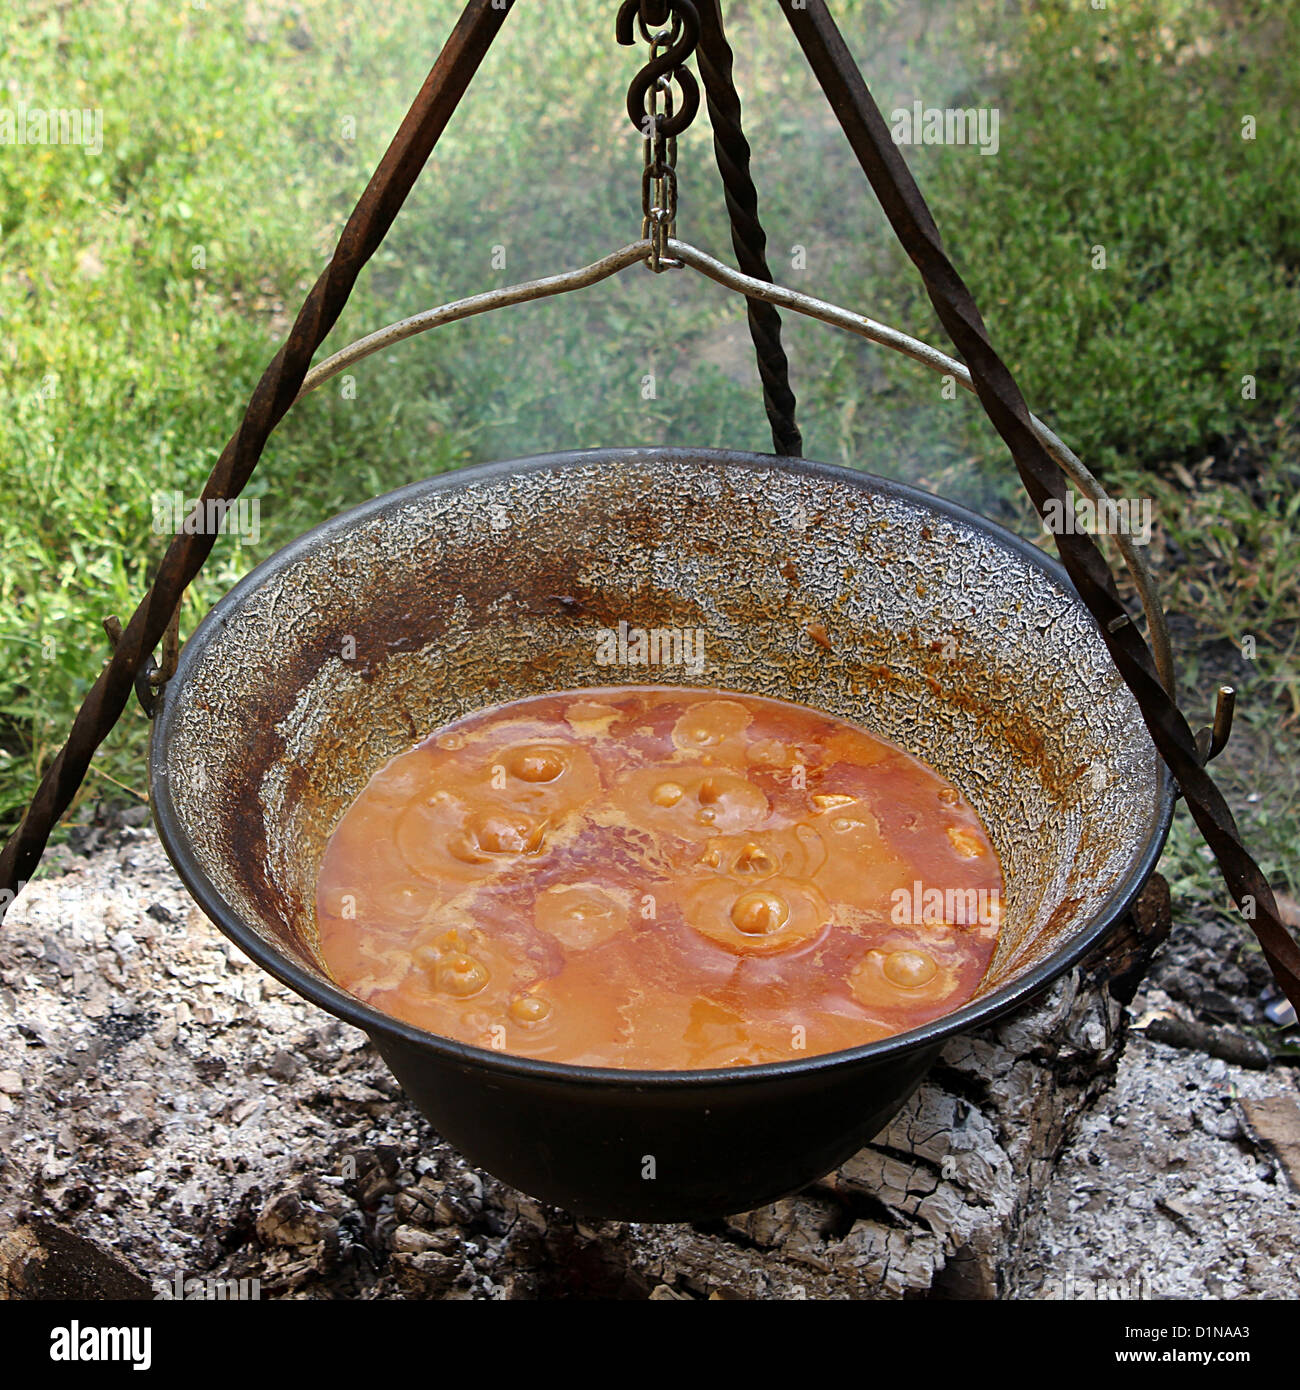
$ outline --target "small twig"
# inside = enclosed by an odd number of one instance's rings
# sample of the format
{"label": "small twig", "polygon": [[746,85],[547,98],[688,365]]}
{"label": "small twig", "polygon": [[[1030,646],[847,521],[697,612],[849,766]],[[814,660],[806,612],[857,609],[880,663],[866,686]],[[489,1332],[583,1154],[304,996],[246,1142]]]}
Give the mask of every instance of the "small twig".
{"label": "small twig", "polygon": [[88,769],[88,771],[106,779],[122,790],[134,796],[142,803],[148,804],[148,796],[129,786],[119,781],[110,774],[92,764]]}

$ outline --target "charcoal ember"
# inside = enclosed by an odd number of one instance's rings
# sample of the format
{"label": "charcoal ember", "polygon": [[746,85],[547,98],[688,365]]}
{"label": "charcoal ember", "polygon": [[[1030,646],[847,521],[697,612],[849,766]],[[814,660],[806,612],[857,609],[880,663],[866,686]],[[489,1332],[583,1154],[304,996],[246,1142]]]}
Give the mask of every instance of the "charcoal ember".
{"label": "charcoal ember", "polygon": [[401,1225],[393,1231],[391,1239],[392,1248],[396,1253],[416,1254],[432,1251],[447,1255],[453,1254],[460,1248],[461,1240],[458,1232],[448,1229],[430,1230],[410,1225]]}
{"label": "charcoal ember", "polygon": [[1198,1004],[1205,991],[1204,980],[1184,966],[1176,966],[1162,973],[1161,982],[1166,991],[1173,997],[1194,1005]]}
{"label": "charcoal ember", "polygon": [[62,943],[55,938],[47,936],[43,943],[43,958],[55,966],[61,977],[69,979],[73,978],[76,968],[76,964],[71,954]]}
{"label": "charcoal ember", "polygon": [[398,1217],[406,1221],[426,1222],[437,1220],[437,1204],[445,1189],[445,1183],[431,1176],[425,1176],[416,1183],[400,1192],[394,1200],[394,1209]]}
{"label": "charcoal ember", "polygon": [[1262,953],[1258,951],[1242,952],[1240,964],[1252,990],[1261,990],[1273,984],[1272,974]]}
{"label": "charcoal ember", "polygon": [[434,1215],[436,1220],[442,1223],[455,1224],[466,1226],[473,1222],[481,1210],[481,1202],[477,1202],[470,1195],[450,1190],[445,1190],[437,1199],[434,1206]]}
{"label": "charcoal ember", "polygon": [[1195,940],[1211,955],[1218,953],[1224,944],[1227,933],[1221,925],[1213,921],[1193,923],[1185,934]]}
{"label": "charcoal ember", "polygon": [[85,1236],[43,1219],[10,1231],[0,1242],[0,1295],[17,1300],[151,1300],[154,1292],[148,1281],[121,1256]]}
{"label": "charcoal ember", "polygon": [[452,1289],[462,1272],[462,1263],[457,1257],[430,1250],[412,1253],[400,1252],[394,1254],[391,1261],[392,1273],[398,1288],[405,1297],[416,1299],[439,1299]]}
{"label": "charcoal ember", "polygon": [[1268,1047],[1258,1040],[1226,1026],[1208,1026],[1196,1020],[1166,1016],[1154,1018],[1145,1028],[1146,1036],[1171,1046],[1199,1051],[1241,1067],[1261,1069],[1268,1067],[1270,1056]]}
{"label": "charcoal ember", "polygon": [[301,1065],[292,1052],[286,1049],[279,1049],[273,1056],[266,1069],[268,1075],[277,1080],[288,1082],[293,1080],[301,1070]]}
{"label": "charcoal ember", "polygon": [[347,1165],[352,1172],[351,1187],[356,1198],[363,1207],[369,1208],[399,1190],[400,1151],[392,1145],[382,1145],[370,1150],[364,1150],[354,1155],[346,1155]]}
{"label": "charcoal ember", "polygon": [[1201,995],[1199,1002],[1201,1009],[1225,1017],[1234,1017],[1242,1011],[1238,1001],[1214,989],[1207,989]]}
{"label": "charcoal ember", "polygon": [[1222,963],[1217,972],[1217,982],[1220,988],[1238,1001],[1242,1001],[1249,990],[1249,980],[1246,974],[1238,965],[1231,963]]}
{"label": "charcoal ember", "polygon": [[315,1203],[303,1198],[297,1191],[285,1191],[270,1200],[257,1219],[256,1226],[257,1236],[266,1244],[284,1246],[304,1246],[318,1244],[337,1231],[337,1220]]}
{"label": "charcoal ember", "polygon": [[305,1055],[313,1060],[328,1063],[336,1058],[341,1050],[340,1045],[343,1035],[343,1026],[336,1022],[330,1022],[311,1031],[304,1043],[302,1050]]}

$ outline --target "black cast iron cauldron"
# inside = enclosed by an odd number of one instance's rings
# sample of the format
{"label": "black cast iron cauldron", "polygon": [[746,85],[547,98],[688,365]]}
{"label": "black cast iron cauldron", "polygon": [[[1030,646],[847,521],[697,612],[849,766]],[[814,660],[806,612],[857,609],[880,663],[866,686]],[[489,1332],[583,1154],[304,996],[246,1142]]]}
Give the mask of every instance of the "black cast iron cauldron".
{"label": "black cast iron cauldron", "polygon": [[[1083,956],[1131,902],[1157,861],[1172,814],[1172,786],[1133,701],[1062,569],[1032,546],[957,506],[868,475],[798,460],[704,450],[649,448],[568,453],[480,467],[419,482],[324,523],[259,566],[214,608],[187,643],[154,725],[150,784],[158,831],[177,870],[206,914],[250,956],[297,992],[368,1033],[414,1103],[469,1159],[530,1194],[584,1215],[636,1220],[684,1220],[745,1210],[801,1187],[841,1163],[895,1115],[950,1037],[1024,1002]],[[1007,887],[1001,945],[974,1002],[923,1028],[844,1052],[715,1071],[641,1072],[559,1065],[466,1046],[384,1016],[334,985],[315,951],[314,880],[328,834],[375,769],[443,723],[477,708],[551,690],[652,682],[703,685],[784,698],[846,717],[914,752],[956,783],[980,815],[1002,860]],[[628,627],[698,629],[705,633],[705,668],[597,666],[598,632]]]}

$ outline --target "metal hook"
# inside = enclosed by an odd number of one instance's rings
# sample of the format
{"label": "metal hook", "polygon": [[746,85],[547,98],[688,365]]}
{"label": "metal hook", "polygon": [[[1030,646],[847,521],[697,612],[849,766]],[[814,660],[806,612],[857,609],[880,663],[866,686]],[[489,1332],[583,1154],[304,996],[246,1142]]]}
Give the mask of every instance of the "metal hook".
{"label": "metal hook", "polygon": [[1196,734],[1196,742],[1202,765],[1217,757],[1229,741],[1233,722],[1236,695],[1235,688],[1229,685],[1220,685],[1217,690],[1215,710],[1212,725],[1204,727]]}
{"label": "metal hook", "polygon": [[[135,675],[133,684],[137,699],[147,716],[153,720],[157,711],[157,701],[163,687],[175,672],[179,651],[179,628],[180,608],[179,604],[173,612],[164,635],[162,664],[158,664],[151,653],[147,656],[144,665]],[[119,619],[115,616],[103,618],[103,626],[115,650],[124,631]]]}

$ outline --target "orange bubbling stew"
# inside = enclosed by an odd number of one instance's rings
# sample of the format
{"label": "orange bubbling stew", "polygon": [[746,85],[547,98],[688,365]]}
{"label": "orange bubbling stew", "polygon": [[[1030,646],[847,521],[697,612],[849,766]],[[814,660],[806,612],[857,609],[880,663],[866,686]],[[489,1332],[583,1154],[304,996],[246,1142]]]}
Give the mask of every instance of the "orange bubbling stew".
{"label": "orange bubbling stew", "polygon": [[1001,915],[1002,873],[981,823],[955,788],[920,760],[844,721],[789,703],[727,692],[657,686],[592,689],[535,697],[463,717],[385,765],[346,812],[327,845],[317,883],[317,917],[323,961],[342,988],[391,1016],[463,1042],[557,1062],[653,1070],[706,1068],[777,1061],[858,1046],[920,1025],[971,1000],[993,953]]}

